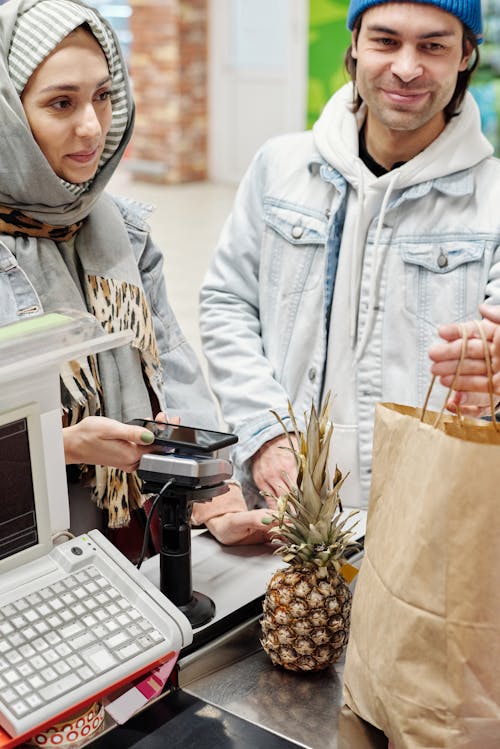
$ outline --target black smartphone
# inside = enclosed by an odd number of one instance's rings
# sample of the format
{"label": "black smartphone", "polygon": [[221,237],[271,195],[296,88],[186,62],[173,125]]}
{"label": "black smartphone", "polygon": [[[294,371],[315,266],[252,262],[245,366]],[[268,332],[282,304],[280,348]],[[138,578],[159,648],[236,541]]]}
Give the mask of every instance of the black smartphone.
{"label": "black smartphone", "polygon": [[212,453],[222,448],[235,444],[239,438],[233,434],[221,432],[190,426],[158,422],[146,419],[134,419],[126,423],[149,429],[155,436],[153,447],[162,448],[162,452],[169,452],[173,451],[195,453]]}

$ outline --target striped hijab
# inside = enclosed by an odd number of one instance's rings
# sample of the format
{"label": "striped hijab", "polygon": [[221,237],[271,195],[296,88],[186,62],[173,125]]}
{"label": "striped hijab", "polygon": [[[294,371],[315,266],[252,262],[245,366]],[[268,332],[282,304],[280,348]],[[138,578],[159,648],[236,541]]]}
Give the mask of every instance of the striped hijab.
{"label": "striped hijab", "polygon": [[[31,75],[41,63],[68,34],[83,24],[88,24],[105,55],[112,80],[111,93],[112,120],[99,165],[99,170],[115,152],[121,141],[127,126],[128,116],[127,95],[122,67],[116,44],[109,30],[92,8],[66,0],[41,0],[37,4],[32,6],[19,15],[15,24],[8,56],[8,66],[10,77],[18,94],[21,95]],[[64,186],[76,195],[82,194],[91,183],[74,184],[61,180]]]}

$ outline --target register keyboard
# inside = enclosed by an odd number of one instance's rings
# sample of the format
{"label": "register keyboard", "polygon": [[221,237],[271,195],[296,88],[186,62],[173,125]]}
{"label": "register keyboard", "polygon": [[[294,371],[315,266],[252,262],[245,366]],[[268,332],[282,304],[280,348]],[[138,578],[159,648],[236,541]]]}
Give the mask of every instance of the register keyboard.
{"label": "register keyboard", "polygon": [[97,530],[55,547],[41,559],[5,573],[0,578],[0,725],[12,736],[20,735],[45,724],[70,708],[81,705],[141,673],[191,641],[191,628],[184,616],[119,552]]}

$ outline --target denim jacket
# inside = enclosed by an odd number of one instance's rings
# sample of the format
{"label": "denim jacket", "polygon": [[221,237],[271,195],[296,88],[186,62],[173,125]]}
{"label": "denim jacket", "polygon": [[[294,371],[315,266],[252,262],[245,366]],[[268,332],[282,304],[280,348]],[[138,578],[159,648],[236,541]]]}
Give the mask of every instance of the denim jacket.
{"label": "denim jacket", "polygon": [[[125,223],[140,273],[144,291],[153,317],[154,326],[164,377],[164,399],[169,415],[180,414],[184,423],[195,423],[201,426],[217,428],[216,410],[195,354],[182,332],[168,301],[163,270],[163,253],[152,240],[146,220],[151,208],[124,198],[115,198]],[[35,287],[18,264],[14,256],[0,236],[0,326],[43,312]]]}
{"label": "denim jacket", "polygon": [[[333,390],[334,456],[342,470],[353,474],[348,504],[366,506],[370,482],[374,405],[383,400],[421,406],[430,380],[428,350],[440,324],[475,317],[480,301],[500,302],[500,161],[490,157],[492,150],[480,132],[478,111],[469,95],[461,113],[426,150],[406,164],[376,179],[358,158],[358,131],[363,112],[356,117],[347,109],[351,90],[341,90],[330,102],[314,131],[274,138],[258,152],[240,186],[231,216],[227,220],[201,292],[201,329],[212,387],[220,402],[225,419],[240,438],[233,457],[242,477],[248,476],[250,458],[267,441],[282,432],[270,408],[286,419],[288,397],[299,417],[314,403],[319,406],[325,386]],[[437,386],[430,406],[442,406],[445,392]]]}

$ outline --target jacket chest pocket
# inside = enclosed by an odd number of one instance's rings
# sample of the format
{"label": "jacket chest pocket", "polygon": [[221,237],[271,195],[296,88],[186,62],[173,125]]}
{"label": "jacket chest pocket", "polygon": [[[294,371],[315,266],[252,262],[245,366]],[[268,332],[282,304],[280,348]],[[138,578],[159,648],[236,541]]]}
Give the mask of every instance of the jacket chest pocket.
{"label": "jacket chest pocket", "polygon": [[327,235],[327,217],[312,216],[296,208],[266,203],[264,214],[265,227],[261,265],[263,277],[271,281],[272,285],[281,289],[282,296],[301,293],[314,289],[322,279],[324,268],[324,251]]}
{"label": "jacket chest pocket", "polygon": [[477,315],[477,307],[484,297],[485,273],[484,265],[485,245],[483,241],[460,241],[439,242],[426,244],[405,245],[401,246],[401,254],[404,265],[405,289],[405,305],[408,312],[417,318],[434,326],[447,322],[464,320]]}

